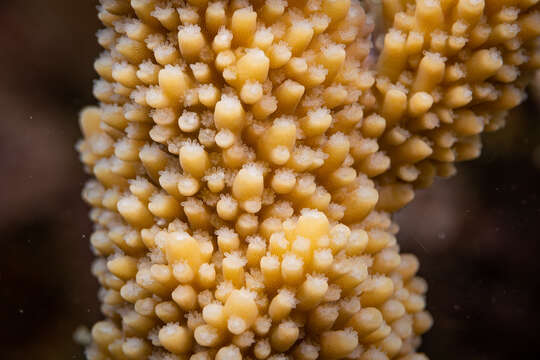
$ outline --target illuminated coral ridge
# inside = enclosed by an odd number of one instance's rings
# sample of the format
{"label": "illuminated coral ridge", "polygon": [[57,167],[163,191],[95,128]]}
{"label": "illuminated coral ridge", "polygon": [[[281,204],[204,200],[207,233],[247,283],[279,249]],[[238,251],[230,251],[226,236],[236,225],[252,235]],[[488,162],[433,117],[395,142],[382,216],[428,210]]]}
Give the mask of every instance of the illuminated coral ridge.
{"label": "illuminated coral ridge", "polygon": [[81,111],[80,123],[84,138],[78,145],[82,163],[95,178],[87,182],[82,196],[92,207],[90,217],[96,226],[90,242],[97,257],[91,269],[101,285],[99,296],[106,319],[94,325],[86,354],[89,360],[113,359],[190,360],[297,359],[426,360],[427,356],[415,352],[433,320],[425,309],[426,282],[415,276],[419,265],[414,255],[400,254],[391,215],[412,200],[415,188],[428,186],[435,176],[447,177],[455,173],[453,162],[474,158],[480,154],[479,133],[502,127],[507,111],[522,102],[529,74],[540,65],[540,14],[536,0],[487,1],[479,0],[383,0],[382,15],[389,30],[378,38],[373,33],[377,8],[352,0],[181,1],[131,0],[101,0],[98,17],[106,27],[98,32],[98,42],[105,50],[94,63],[99,77],[93,91],[100,104]]}

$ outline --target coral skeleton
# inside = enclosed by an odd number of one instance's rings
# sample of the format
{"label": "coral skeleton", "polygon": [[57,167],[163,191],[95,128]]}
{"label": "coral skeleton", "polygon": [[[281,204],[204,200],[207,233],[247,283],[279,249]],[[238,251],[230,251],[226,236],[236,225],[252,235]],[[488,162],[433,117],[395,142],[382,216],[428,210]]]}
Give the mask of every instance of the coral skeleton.
{"label": "coral skeleton", "polygon": [[537,0],[384,0],[380,3],[354,0],[101,0],[97,15],[105,27],[96,34],[103,51],[94,64],[99,77],[92,90],[100,105],[84,108],[79,117],[84,138],[77,145],[81,160],[91,177],[84,188],[83,199],[90,204],[94,231],[89,240],[96,257],[91,270],[100,283],[99,297],[104,320],[94,324],[86,353],[88,360],[122,359],[181,360],[299,359],[424,360],[427,356],[416,351],[433,320],[425,308],[426,281],[416,276],[420,264],[414,255],[400,253],[392,214],[414,199],[415,190],[429,186],[435,178],[453,176],[456,162],[476,158],[481,151],[480,133],[502,128],[508,111],[525,100],[525,88],[540,63],[540,8]]}

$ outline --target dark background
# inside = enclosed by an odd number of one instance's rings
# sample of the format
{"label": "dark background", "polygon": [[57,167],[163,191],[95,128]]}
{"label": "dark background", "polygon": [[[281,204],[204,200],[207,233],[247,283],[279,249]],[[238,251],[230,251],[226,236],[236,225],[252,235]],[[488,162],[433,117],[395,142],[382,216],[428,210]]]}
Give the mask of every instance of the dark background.
{"label": "dark background", "polygon": [[[90,325],[100,317],[96,298],[97,286],[89,271],[91,259],[87,238],[92,228],[87,217],[88,209],[79,197],[85,177],[73,147],[79,136],[77,113],[83,105],[92,103],[93,59],[99,52],[94,35],[99,26],[95,13],[95,2],[90,0],[0,0],[0,245],[0,359],[82,359],[82,349],[72,341],[73,330],[81,324]],[[540,250],[538,233],[540,221],[540,140],[539,103],[533,92],[524,106],[514,112],[506,129],[501,133],[485,136],[484,154],[481,159],[459,166],[459,175],[450,180],[439,181],[430,189],[419,193],[416,200],[398,216],[402,229],[399,238],[403,248],[418,255],[422,265],[420,273],[429,281],[428,306],[436,320],[434,327],[424,338],[422,349],[434,360],[458,359],[495,360],[538,353],[537,342],[540,324],[539,302]]]}

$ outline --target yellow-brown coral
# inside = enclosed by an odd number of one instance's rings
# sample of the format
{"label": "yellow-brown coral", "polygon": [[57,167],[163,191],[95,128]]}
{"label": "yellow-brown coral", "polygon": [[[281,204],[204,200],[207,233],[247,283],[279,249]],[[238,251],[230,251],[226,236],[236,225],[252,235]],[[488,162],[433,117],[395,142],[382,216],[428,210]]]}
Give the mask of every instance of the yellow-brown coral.
{"label": "yellow-brown coral", "polygon": [[106,27],[98,32],[98,41],[106,50],[94,63],[100,78],[93,88],[100,107],[87,107],[79,118],[84,138],[78,145],[82,161],[94,177],[82,191],[96,226],[90,242],[98,257],[92,268],[101,285],[102,313],[108,318],[94,325],[88,359],[302,359],[420,360],[427,357],[414,351],[433,321],[425,309],[426,282],[415,276],[419,263],[413,255],[400,254],[391,215],[414,198],[414,188],[429,186],[434,177],[454,174],[453,162],[474,158],[480,154],[479,133],[501,128],[507,111],[522,102],[529,72],[539,67],[540,14],[536,0],[487,1],[481,0],[384,0],[382,9],[389,31],[373,40],[374,18],[358,0],[323,0],[209,1],[102,0],[98,16]]}

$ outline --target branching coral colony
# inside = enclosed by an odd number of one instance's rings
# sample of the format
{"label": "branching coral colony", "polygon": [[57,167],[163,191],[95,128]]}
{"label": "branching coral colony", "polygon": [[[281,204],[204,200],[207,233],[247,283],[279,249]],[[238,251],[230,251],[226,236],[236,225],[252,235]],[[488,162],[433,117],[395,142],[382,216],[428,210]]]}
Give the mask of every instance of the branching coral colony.
{"label": "branching coral colony", "polygon": [[454,162],[478,157],[481,148],[479,133],[502,127],[507,111],[522,102],[529,74],[540,65],[540,16],[538,0],[384,0],[381,11],[388,30],[382,36],[372,36],[377,8],[355,0],[258,0],[209,1],[101,0],[98,16],[106,27],[98,32],[98,42],[105,50],[94,63],[101,80],[95,81],[94,94],[101,104],[83,110],[79,119],[84,138],[77,146],[87,170],[96,177],[86,184],[82,197],[92,206],[90,217],[96,225],[90,241],[97,257],[92,269],[101,286],[99,295],[106,320],[94,324],[87,359],[219,359],[300,359],[423,360],[427,356],[414,352],[433,320],[425,308],[426,283],[415,275],[419,265],[414,255],[400,254],[391,215],[414,198],[414,189],[429,186],[435,176],[447,177],[455,173]]}

